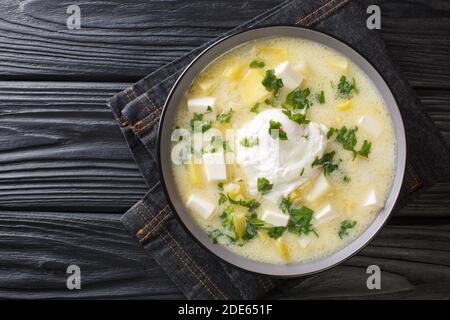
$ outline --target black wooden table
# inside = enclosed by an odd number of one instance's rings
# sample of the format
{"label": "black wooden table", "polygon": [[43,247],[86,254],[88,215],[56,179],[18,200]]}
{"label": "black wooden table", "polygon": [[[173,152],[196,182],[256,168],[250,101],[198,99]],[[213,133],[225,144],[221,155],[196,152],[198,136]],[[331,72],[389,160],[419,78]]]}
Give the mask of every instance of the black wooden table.
{"label": "black wooden table", "polygon": [[[281,2],[281,0],[257,0],[235,1],[216,0],[188,1],[184,0],[162,1],[138,0],[81,2],[81,30],[68,30],[66,26],[67,7],[78,2],[73,0],[2,0],[0,6],[0,298],[183,298],[180,292],[152,259],[147,256],[120,224],[118,217],[144,195],[146,188],[113,117],[105,102],[107,98],[152,71],[214,37]],[[342,265],[326,272],[299,280],[291,288],[273,292],[270,297],[298,298],[450,298],[450,177],[442,177],[442,181],[409,206],[398,212],[371,245]],[[382,34],[399,68],[406,75],[445,139],[450,143],[450,3],[445,0],[390,1],[364,0],[364,4],[380,4],[382,16]],[[80,265],[82,272],[82,289],[70,291],[66,287],[66,267],[71,264]],[[380,265],[382,272],[382,289],[369,291],[366,287],[366,267],[372,264]]]}

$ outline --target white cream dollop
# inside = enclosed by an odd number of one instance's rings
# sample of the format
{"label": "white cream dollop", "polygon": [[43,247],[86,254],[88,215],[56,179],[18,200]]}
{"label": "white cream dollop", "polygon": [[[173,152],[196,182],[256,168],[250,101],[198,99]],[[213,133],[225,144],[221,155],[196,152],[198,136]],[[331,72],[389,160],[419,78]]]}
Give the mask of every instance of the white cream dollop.
{"label": "white cream dollop", "polygon": [[[318,167],[310,167],[316,157],[321,158],[327,144],[327,127],[322,124],[311,122],[306,125],[301,125],[291,120],[279,109],[270,109],[260,113],[239,130],[237,136],[236,160],[246,176],[249,193],[254,196],[258,194],[257,185],[258,178],[265,177],[273,186],[271,191],[262,196],[273,203],[278,203],[281,197],[288,194],[301,185],[319,173]],[[288,139],[281,141],[273,138],[269,133],[270,120],[281,122],[281,128],[286,132]],[[257,145],[250,147],[243,146],[240,142],[246,138],[260,141]]]}

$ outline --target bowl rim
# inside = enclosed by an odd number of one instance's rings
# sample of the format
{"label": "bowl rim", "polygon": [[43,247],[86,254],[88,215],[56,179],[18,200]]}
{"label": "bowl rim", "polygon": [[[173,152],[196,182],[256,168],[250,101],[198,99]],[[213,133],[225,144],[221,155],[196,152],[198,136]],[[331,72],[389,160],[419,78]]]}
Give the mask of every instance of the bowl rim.
{"label": "bowl rim", "polygon": [[[206,250],[226,263],[246,272],[278,278],[289,278],[310,275],[328,270],[344,262],[365,248],[381,230],[388,221],[397,203],[404,177],[407,151],[406,144],[406,136],[402,116],[396,99],[391,88],[377,68],[361,53],[344,41],[333,35],[308,28],[292,25],[268,25],[246,29],[223,37],[210,45],[195,57],[184,69],[173,85],[167,97],[163,108],[158,126],[157,139],[157,167],[164,194],[170,207],[178,221],[194,241]],[[189,227],[180,215],[174,204],[166,183],[162,158],[163,131],[166,127],[165,120],[167,112],[171,105],[174,94],[179,88],[180,83],[186,79],[186,75],[190,72],[197,62],[213,49],[227,41],[238,37],[266,31],[267,35],[252,37],[236,45],[224,48],[222,52],[213,59],[201,66],[200,71],[189,80],[189,86],[202,70],[224,54],[246,43],[260,39],[274,37],[292,37],[288,35],[277,34],[273,35],[270,31],[284,32],[289,33],[289,31],[303,33],[318,37],[324,41],[312,40],[332,48],[340,53],[363,69],[360,65],[353,60],[358,59],[374,73],[371,78],[367,71],[363,71],[377,88],[387,107],[396,137],[396,158],[395,173],[391,183],[390,190],[384,205],[366,228],[358,235],[344,246],[326,256],[306,262],[283,264],[276,264],[256,261],[237,254],[221,245],[215,244],[207,237],[206,231],[200,228],[192,217],[187,218],[194,223]],[[329,44],[330,41],[354,55],[352,58]],[[202,234],[197,237],[191,227],[195,224]],[[386,93],[382,94],[378,84],[385,87]],[[378,77],[379,84],[375,83],[374,77]],[[229,256],[237,260],[230,261]],[[178,107],[178,103],[173,107]],[[201,235],[203,239],[199,239]]]}

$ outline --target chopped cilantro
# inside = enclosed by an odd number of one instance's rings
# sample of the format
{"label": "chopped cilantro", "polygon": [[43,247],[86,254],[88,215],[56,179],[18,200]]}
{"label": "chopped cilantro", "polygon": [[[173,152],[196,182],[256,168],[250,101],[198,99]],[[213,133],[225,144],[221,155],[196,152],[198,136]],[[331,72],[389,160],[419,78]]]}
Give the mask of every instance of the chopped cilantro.
{"label": "chopped cilantro", "polygon": [[249,65],[250,68],[263,68],[265,67],[265,63],[262,59],[258,58],[254,59]]}
{"label": "chopped cilantro", "polygon": [[312,105],[311,101],[309,100],[310,90],[311,89],[307,88],[303,90],[299,88],[297,88],[289,93],[286,98],[286,104],[287,104],[293,107],[293,109],[307,109],[311,107]]}
{"label": "chopped cilantro", "polygon": [[342,239],[348,235],[348,229],[354,228],[357,223],[356,221],[346,220],[345,220],[341,222],[340,228],[338,234],[341,240]]}
{"label": "chopped cilantro", "polygon": [[283,81],[275,76],[275,73],[273,69],[270,69],[266,71],[264,79],[262,80],[262,84],[266,89],[267,91],[272,92],[275,96],[283,86]]}
{"label": "chopped cilantro", "polygon": [[226,207],[220,217],[222,221],[222,226],[230,231],[234,231],[233,218],[233,214],[234,210],[232,206],[227,206],[229,207]]}
{"label": "chopped cilantro", "polygon": [[305,206],[295,207],[292,203],[289,196],[284,196],[286,197],[282,197],[279,207],[285,214],[289,214],[290,218],[288,225],[288,231],[295,234],[308,234],[311,232],[315,232],[312,226],[312,219],[314,211],[309,208]]}
{"label": "chopped cilantro", "polygon": [[268,236],[274,239],[276,239],[282,236],[282,235],[286,229],[286,227],[280,226],[276,227],[267,228],[267,232]]}
{"label": "chopped cilantro", "polygon": [[302,170],[300,172],[300,176],[303,176],[305,170],[303,167]]}
{"label": "chopped cilantro", "polygon": [[259,144],[259,138],[257,137],[244,137],[244,138],[240,140],[240,144],[245,147],[248,148],[250,148],[254,146]]}
{"label": "chopped cilantro", "polygon": [[227,197],[224,195],[226,194],[220,193],[219,194],[218,204],[220,205],[224,204],[227,200]]}
{"label": "chopped cilantro", "polygon": [[294,113],[287,109],[283,109],[283,111],[282,112],[291,120],[298,123],[299,124],[307,124],[311,121],[307,119],[306,118],[306,114],[296,113]]}
{"label": "chopped cilantro", "polygon": [[263,194],[267,194],[271,189],[272,191],[273,184],[271,184],[269,180],[267,178],[263,177],[259,177],[257,180],[257,190]]}
{"label": "chopped cilantro", "polygon": [[338,90],[338,97],[340,98],[347,99],[351,99],[353,96],[353,94],[358,92],[354,78],[353,77],[352,82],[349,82],[346,77],[347,76],[342,75],[340,78],[337,88]]}
{"label": "chopped cilantro", "polygon": [[[285,140],[289,140],[288,139],[286,132],[281,128],[281,123],[277,121],[271,120],[270,121],[270,126],[268,130],[269,133],[273,139]],[[278,132],[278,136],[277,134]]]}
{"label": "chopped cilantro", "polygon": [[211,122],[209,121],[203,121],[204,114],[200,113],[194,113],[193,116],[190,121],[190,126],[193,131],[199,130],[197,129],[201,129],[202,134],[203,133],[207,131],[211,128]]}
{"label": "chopped cilantro", "polygon": [[363,157],[368,158],[368,156],[371,150],[371,146],[372,144],[366,140],[364,140],[361,148],[358,152],[357,150],[357,154]]}
{"label": "chopped cilantro", "polygon": [[312,164],[312,167],[317,166],[322,166],[324,170],[324,175],[328,175],[332,173],[334,171],[338,169],[338,164],[332,162],[336,151],[332,151],[323,155],[323,156],[320,160],[317,156]]}
{"label": "chopped cilantro", "polygon": [[320,104],[324,104],[325,102],[325,95],[323,89],[320,93],[316,94],[316,99]]}
{"label": "chopped cilantro", "polygon": [[231,119],[233,111],[234,110],[230,108],[228,111],[225,111],[220,114],[217,116],[217,120],[221,123],[229,123]]}
{"label": "chopped cilantro", "polygon": [[253,210],[259,207],[260,205],[260,204],[257,200],[253,199],[248,200],[248,201],[241,199],[237,200],[233,199],[228,195],[227,194],[228,201],[232,204],[242,206],[248,208],[249,210]]}
{"label": "chopped cilantro", "polygon": [[257,113],[259,113],[259,103],[256,103],[250,110],[250,112]]}

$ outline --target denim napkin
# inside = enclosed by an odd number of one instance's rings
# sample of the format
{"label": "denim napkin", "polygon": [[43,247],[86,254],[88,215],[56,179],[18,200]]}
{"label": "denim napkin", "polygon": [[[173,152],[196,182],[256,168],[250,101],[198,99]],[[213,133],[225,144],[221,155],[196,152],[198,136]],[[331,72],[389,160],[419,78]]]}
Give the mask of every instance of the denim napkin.
{"label": "denim napkin", "polygon": [[[177,78],[190,61],[211,43],[207,43],[153,73],[111,98],[108,102],[113,111],[135,159],[149,188],[147,195],[124,214],[121,221],[185,295],[188,299],[252,299],[261,297],[277,285],[278,280],[245,272],[223,262],[201,247],[187,234],[175,218],[165,199],[159,180],[156,157],[157,127],[163,105],[170,90]],[[285,24],[309,27],[330,34],[347,43],[365,56],[381,73],[391,88],[400,108],[405,124],[407,136],[408,160],[406,174],[398,207],[406,204],[428,187],[437,182],[440,176],[449,174],[450,153],[448,147],[404,78],[393,64],[384,44],[377,31],[366,29],[366,13],[355,0],[319,0],[303,1],[291,0],[283,3],[227,33],[234,33],[251,27],[268,25]]]}

